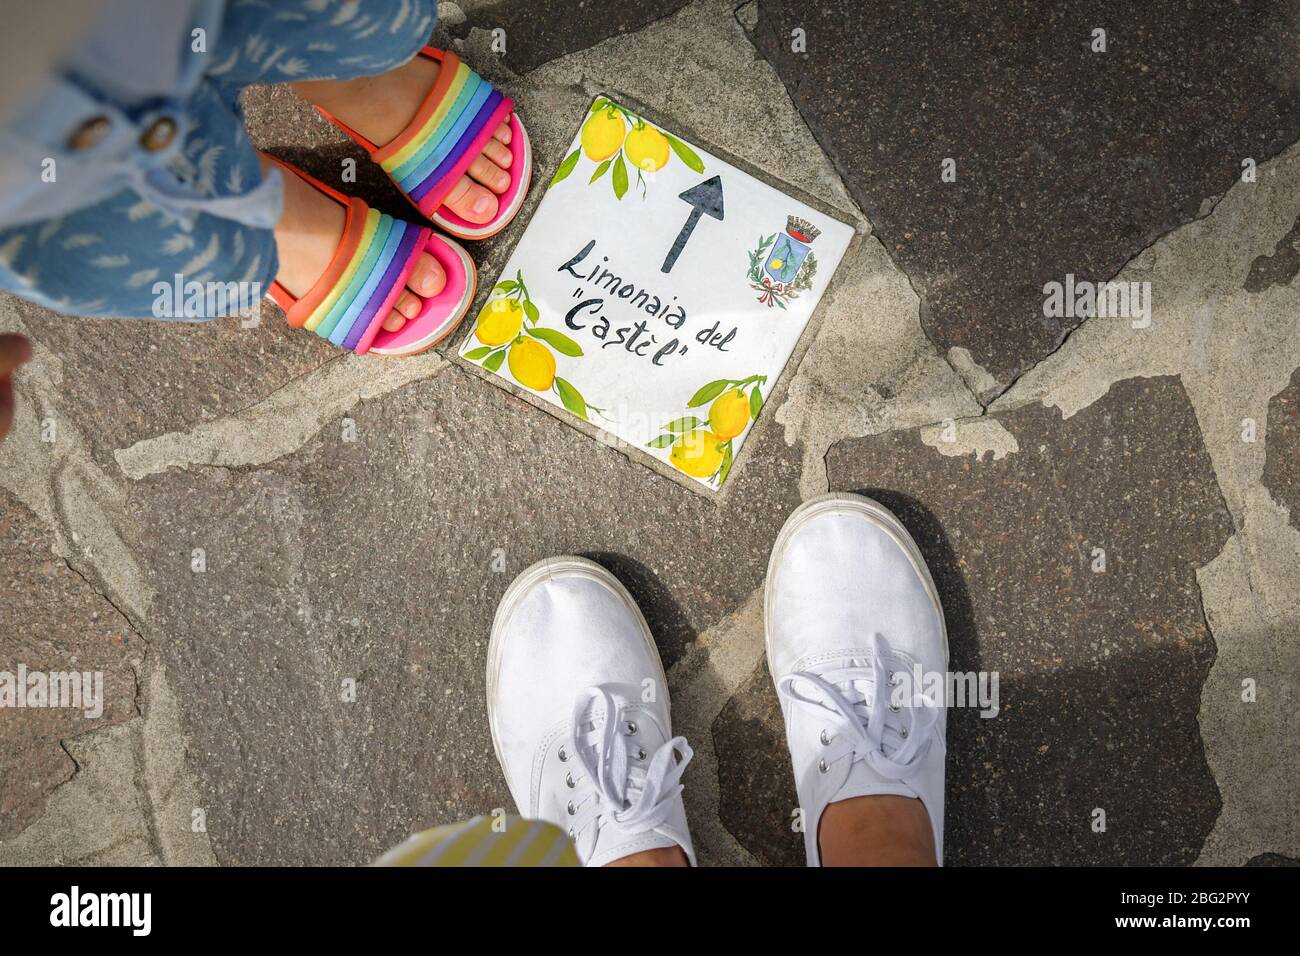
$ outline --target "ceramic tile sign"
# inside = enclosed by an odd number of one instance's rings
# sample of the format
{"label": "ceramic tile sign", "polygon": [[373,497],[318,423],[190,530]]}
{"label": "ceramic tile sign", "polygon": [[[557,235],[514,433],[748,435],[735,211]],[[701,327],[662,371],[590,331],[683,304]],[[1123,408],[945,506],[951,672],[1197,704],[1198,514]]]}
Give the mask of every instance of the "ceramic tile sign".
{"label": "ceramic tile sign", "polygon": [[467,360],[592,423],[710,487],[719,488],[849,244],[853,230],[649,122],[607,97],[597,97],[459,353]]}

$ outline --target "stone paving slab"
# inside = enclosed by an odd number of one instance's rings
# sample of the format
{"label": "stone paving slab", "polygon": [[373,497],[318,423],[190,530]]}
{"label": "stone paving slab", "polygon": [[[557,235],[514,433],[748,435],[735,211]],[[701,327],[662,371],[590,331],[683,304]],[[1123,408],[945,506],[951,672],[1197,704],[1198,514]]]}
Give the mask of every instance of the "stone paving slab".
{"label": "stone paving slab", "polygon": [[621,0],[617,3],[593,4],[588,13],[580,2],[577,11],[570,0],[532,0],[526,4],[487,0],[469,0],[469,2],[439,4],[439,21],[436,36],[465,40],[473,29],[502,32],[495,40],[505,48],[501,58],[514,73],[524,74],[553,59],[588,48],[609,38],[637,32],[656,20],[680,10],[690,0]]}
{"label": "stone paving slab", "polygon": [[[995,412],[1034,403],[1057,408],[1068,418],[1102,398],[1118,381],[1177,374],[1188,395],[1236,532],[1220,554],[1197,573],[1202,597],[1219,652],[1201,695],[1200,729],[1224,806],[1198,862],[1237,865],[1262,852],[1300,853],[1300,793],[1289,783],[1300,775],[1300,752],[1292,745],[1300,731],[1300,641],[1300,533],[1290,522],[1287,508],[1264,487],[1265,460],[1280,447],[1267,433],[1274,397],[1286,389],[1300,360],[1300,287],[1293,281],[1252,283],[1262,263],[1277,255],[1300,215],[1300,147],[1260,167],[1256,183],[1237,183],[1207,215],[1169,234],[1134,258],[1118,276],[1118,281],[1146,281],[1159,291],[1149,328],[1135,330],[1129,322],[1087,322],[1073,333],[1062,348],[1028,372],[990,407]],[[1246,681],[1258,690],[1249,702],[1243,699]]]}
{"label": "stone paving slab", "polygon": [[1266,428],[1266,454],[1262,477],[1262,483],[1276,501],[1288,509],[1290,524],[1300,529],[1300,369],[1293,374],[1288,386],[1274,396],[1269,404]]}
{"label": "stone paving slab", "polygon": [[7,599],[0,603],[0,670],[16,680],[21,664],[29,673],[70,672],[102,674],[102,700],[90,708],[0,706],[0,842],[17,834],[39,816],[49,792],[73,777],[78,765],[61,744],[62,740],[122,723],[137,715],[135,670],[146,649],[126,619],[66,562],[52,553],[50,536],[33,513],[7,492],[0,491],[0,580],[6,581]]}
{"label": "stone paving slab", "polygon": [[[997,416],[1019,449],[996,460],[944,454],[909,431],[837,443],[827,460],[832,489],[867,493],[898,513],[919,544],[939,587],[949,626],[952,670],[1000,672],[1000,713],[987,719],[970,707],[949,711],[947,854],[952,863],[1187,863],[1194,860],[1219,811],[1219,794],[1205,761],[1196,721],[1202,684],[1216,651],[1201,606],[1195,571],[1217,555],[1233,530],[1185,393],[1175,378],[1120,382],[1098,402],[1064,422],[1055,411],[1029,407]],[[774,692],[762,673],[749,688],[768,703],[733,701],[714,730],[732,737],[721,766],[723,792],[736,795],[759,779],[777,781],[761,803],[788,820],[786,756],[772,725]],[[761,719],[766,729],[751,751],[742,747],[733,721]],[[774,854],[775,861],[794,862],[793,838]],[[1106,811],[1106,832],[1090,829],[1095,808]]]}
{"label": "stone paving slab", "polygon": [[[784,448],[773,428],[755,437],[765,455],[736,475],[726,506],[716,506],[463,372],[449,370],[356,410],[357,442],[343,442],[339,428],[324,430],[300,451],[264,468],[169,471],[136,484],[128,505],[156,589],[151,625],[169,638],[161,649],[193,742],[190,754],[205,791],[210,836],[222,863],[364,863],[412,828],[511,805],[487,738],[483,678],[487,637],[498,598],[515,574],[543,556],[576,552],[595,558],[619,574],[645,608],[666,666],[672,667],[687,644],[760,585],[770,540],[797,498],[797,451]],[[206,552],[207,572],[194,575],[188,563],[193,546]],[[345,678],[357,681],[357,703],[339,701]]]}
{"label": "stone paving slab", "polygon": [[98,463],[111,466],[113,451],[162,432],[187,429],[234,412],[337,355],[335,349],[272,320],[279,310],[265,307],[266,323],[255,329],[242,328],[237,318],[201,323],[190,323],[62,317],[20,300],[11,300],[25,329],[58,357],[63,403],[69,406]]}
{"label": "stone paving slab", "polygon": [[[757,45],[778,70],[798,107],[893,257],[923,297],[924,327],[942,354],[963,347],[994,378],[987,399],[1056,347],[1079,320],[1043,318],[1043,285],[1071,274],[1100,283],[1159,236],[1201,214],[1204,201],[1225,191],[1240,176],[1244,157],[1261,164],[1300,138],[1300,89],[1293,64],[1300,45],[1300,15],[1295,4],[1223,5],[1193,11],[1175,0],[1114,0],[1046,5],[1033,0],[876,4],[842,0],[811,4],[785,0],[760,0],[746,9]],[[956,182],[940,181],[943,159],[956,160]],[[1107,52],[1091,51],[1095,28],[1106,30]],[[807,52],[793,52],[794,30],[803,30]]]}

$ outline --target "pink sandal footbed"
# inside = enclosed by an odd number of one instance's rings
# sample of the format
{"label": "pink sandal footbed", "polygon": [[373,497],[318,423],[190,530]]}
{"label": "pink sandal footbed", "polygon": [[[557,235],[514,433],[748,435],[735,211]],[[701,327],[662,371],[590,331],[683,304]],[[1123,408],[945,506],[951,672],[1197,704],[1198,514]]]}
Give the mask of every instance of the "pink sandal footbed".
{"label": "pink sandal footbed", "polygon": [[419,315],[407,321],[399,331],[391,332],[380,328],[369,348],[372,353],[388,356],[407,355],[422,351],[439,342],[454,330],[467,312],[476,292],[477,280],[476,267],[464,249],[451,240],[432,232],[425,249],[439,262],[447,277],[447,284],[438,295],[424,300],[425,304]]}

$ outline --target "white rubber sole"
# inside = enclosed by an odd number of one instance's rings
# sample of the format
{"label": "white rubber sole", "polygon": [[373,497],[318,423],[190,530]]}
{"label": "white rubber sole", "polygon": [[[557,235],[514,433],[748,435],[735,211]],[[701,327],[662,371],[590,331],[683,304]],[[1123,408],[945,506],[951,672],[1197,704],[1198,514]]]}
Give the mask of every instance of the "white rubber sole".
{"label": "white rubber sole", "polygon": [[823,514],[839,512],[858,514],[884,531],[903,548],[914,568],[923,580],[928,594],[939,615],[944,639],[945,671],[948,667],[949,650],[946,620],[938,592],[926,562],[910,533],[894,514],[874,499],[852,493],[830,492],[813,498],[802,503],[790,514],[774,542],[765,579],[764,608],[764,625],[765,647],[770,673],[774,682],[780,677],[772,672],[772,656],[770,621],[772,617],[773,575],[779,560],[794,533],[809,520]]}
{"label": "white rubber sole", "polygon": [[[595,580],[610,590],[630,609],[638,623],[643,639],[657,667],[657,676],[665,697],[665,708],[669,714],[669,725],[665,730],[671,738],[671,705],[667,697],[667,683],[658,649],[640,608],[621,582],[605,568],[590,560],[576,556],[559,556],[538,561],[523,571],[506,590],[494,616],[487,656],[486,677],[487,711],[493,747],[499,764],[504,768],[494,706],[501,662],[502,646],[501,630],[523,594],[538,582],[559,574],[574,574]],[[518,806],[523,807],[516,794],[512,794]]]}

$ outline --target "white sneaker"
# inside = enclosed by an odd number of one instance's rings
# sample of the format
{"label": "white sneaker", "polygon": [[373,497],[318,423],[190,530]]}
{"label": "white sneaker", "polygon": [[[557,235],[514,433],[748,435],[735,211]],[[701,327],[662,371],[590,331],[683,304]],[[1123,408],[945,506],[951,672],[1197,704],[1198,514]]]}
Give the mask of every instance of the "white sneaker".
{"label": "white sneaker", "polygon": [[680,846],[693,867],[695,863],[679,781],[693,753],[683,737],[672,737],[666,680],[655,643],[639,609],[624,587],[603,567],[577,556],[543,560],[524,571],[507,590],[496,613],[488,653],[487,682],[488,712],[494,747],[520,814],[553,823],[570,834],[582,864],[597,867],[642,850]]}
{"label": "white sneaker", "polygon": [[[916,666],[924,673],[947,673],[948,653],[946,628],[937,591],[918,548],[899,520],[879,503],[855,494],[830,494],[805,502],[790,515],[774,545],[765,582],[765,625],[768,665],[781,700],[804,825],[808,865],[820,866],[818,834],[821,815],[829,803],[865,795],[888,794],[919,798],[931,820],[938,862],[942,863],[945,703],[924,698],[912,677]],[[901,705],[890,692],[906,683],[899,693]]]}

